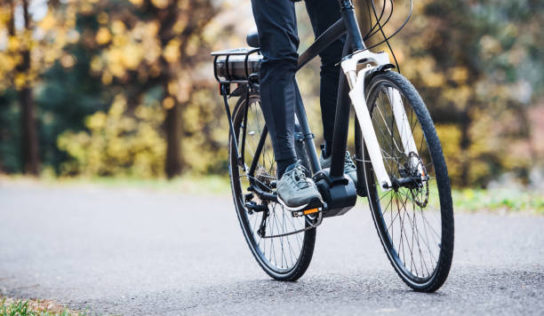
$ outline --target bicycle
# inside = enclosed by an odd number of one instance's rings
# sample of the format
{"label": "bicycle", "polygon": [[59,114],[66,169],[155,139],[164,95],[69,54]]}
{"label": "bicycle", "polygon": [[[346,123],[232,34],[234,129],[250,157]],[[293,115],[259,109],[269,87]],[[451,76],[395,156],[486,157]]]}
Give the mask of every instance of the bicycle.
{"label": "bicycle", "polygon": [[[250,48],[244,48],[214,52],[214,74],[219,83],[229,124],[229,173],[235,209],[245,238],[256,260],[266,273],[276,280],[295,281],[304,274],[311,262],[316,236],[316,227],[322,224],[324,218],[343,215],[355,206],[358,196],[367,197],[375,226],[388,258],[400,278],[412,289],[423,292],[434,292],[443,285],[449,273],[453,254],[454,234],[454,222],[450,183],[439,139],[427,108],[413,85],[399,73],[392,71],[393,67],[386,52],[373,53],[366,47],[356,20],[352,0],[339,0],[342,17],[327,30],[299,57],[298,69],[302,68],[323,49],[342,36],[347,35],[341,66],[340,84],[335,118],[331,168],[321,169],[305,110],[300,97],[296,107],[297,131],[295,139],[297,156],[309,170],[324,200],[321,206],[295,211],[285,209],[278,201],[275,191],[275,163],[271,143],[260,107],[258,70],[261,59],[257,34],[251,34],[246,38]],[[350,107],[355,111],[355,158],[358,180],[356,186],[343,172],[349,127]],[[229,102],[230,97],[240,97],[231,114]],[[239,84],[232,92],[231,84]]]}

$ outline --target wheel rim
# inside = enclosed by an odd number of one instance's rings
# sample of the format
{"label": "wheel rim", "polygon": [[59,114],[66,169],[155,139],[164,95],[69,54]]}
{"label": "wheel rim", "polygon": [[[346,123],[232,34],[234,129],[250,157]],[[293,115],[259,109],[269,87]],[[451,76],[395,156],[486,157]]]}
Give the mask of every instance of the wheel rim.
{"label": "wheel rim", "polygon": [[[288,274],[297,266],[303,250],[305,234],[301,233],[273,238],[262,238],[258,233],[263,217],[263,212],[251,212],[244,206],[244,197],[250,184],[247,174],[241,164],[234,166],[231,155],[231,166],[232,174],[239,179],[236,190],[238,199],[237,204],[239,210],[238,215],[243,223],[243,230],[252,251],[257,259],[268,272],[277,275],[283,275]],[[248,113],[244,155],[244,163],[248,172],[258,145],[261,134],[265,125],[264,118],[261,111],[260,103],[257,97],[252,97],[250,101]],[[268,206],[269,214],[265,223],[266,236],[281,234],[302,229],[307,225],[304,217],[295,218],[278,203],[270,202]],[[267,136],[255,173],[255,179],[266,185],[276,180],[276,168],[270,136]],[[240,111],[235,119],[237,138],[240,145],[243,129],[243,111]],[[261,202],[256,195],[253,200],[259,203]]]}
{"label": "wheel rim", "polygon": [[[406,173],[406,164],[409,158],[404,152],[387,93],[388,89],[395,89],[400,93],[415,141],[421,163],[430,179],[424,182],[421,188],[414,189],[402,187],[397,190],[384,191],[378,186],[366,186],[375,188],[368,195],[376,202],[372,211],[380,227],[380,235],[389,255],[397,269],[401,273],[410,281],[416,284],[423,284],[431,280],[436,272],[441,253],[442,231],[441,206],[437,186],[436,175],[430,150],[423,129],[413,108],[400,89],[388,81],[381,81],[371,88],[372,94],[369,98],[373,124],[384,158],[384,163],[389,176],[399,178]],[[371,169],[369,174],[364,176],[367,181],[371,177],[371,182],[376,183],[373,172]]]}

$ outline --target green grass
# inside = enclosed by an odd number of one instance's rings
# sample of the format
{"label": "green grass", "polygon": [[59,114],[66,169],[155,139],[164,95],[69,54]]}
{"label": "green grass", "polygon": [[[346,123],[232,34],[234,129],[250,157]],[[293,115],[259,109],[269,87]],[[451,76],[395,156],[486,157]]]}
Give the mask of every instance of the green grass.
{"label": "green grass", "polygon": [[86,315],[83,313],[71,311],[58,304],[51,301],[43,300],[19,300],[8,298],[0,298],[0,316],[73,316]]}
{"label": "green grass", "polygon": [[529,212],[544,215],[544,195],[540,192],[527,190],[513,189],[492,189],[488,190],[480,189],[462,189],[452,191],[455,208],[456,210],[471,211],[469,212],[480,211],[495,211],[518,212]]}
{"label": "green grass", "polygon": [[185,175],[171,180],[163,179],[146,179],[105,177],[85,178],[84,177],[66,178],[45,177],[35,178],[20,176],[6,176],[0,177],[0,185],[2,180],[13,184],[34,185],[32,184],[59,187],[87,186],[118,189],[140,189],[156,191],[187,194],[188,195],[229,195],[231,191],[228,177],[224,176],[208,175],[204,176],[194,175]]}

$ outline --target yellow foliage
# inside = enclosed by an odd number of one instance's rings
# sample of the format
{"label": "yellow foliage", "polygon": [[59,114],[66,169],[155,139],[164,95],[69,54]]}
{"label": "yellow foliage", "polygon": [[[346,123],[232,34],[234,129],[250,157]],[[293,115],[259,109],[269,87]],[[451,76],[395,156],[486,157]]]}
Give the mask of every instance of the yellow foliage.
{"label": "yellow foliage", "polygon": [[96,42],[101,45],[103,45],[109,43],[111,40],[111,35],[108,29],[104,27],[101,27],[98,31],[96,35]]}
{"label": "yellow foliage", "polygon": [[75,58],[71,55],[67,54],[63,56],[60,61],[61,61],[62,66],[66,68],[71,68],[75,63]]}
{"label": "yellow foliage", "polygon": [[167,97],[163,100],[162,104],[164,109],[168,110],[174,107],[175,103],[175,100],[171,97]]}
{"label": "yellow foliage", "polygon": [[466,68],[464,67],[455,67],[449,71],[451,71],[451,79],[457,82],[458,83],[464,83],[467,81],[468,77],[468,72]]}
{"label": "yellow foliage", "polygon": [[52,29],[56,26],[55,18],[51,12],[50,12],[39,22],[39,26],[42,30],[47,31],[48,31]]}
{"label": "yellow foliage", "polygon": [[112,82],[113,78],[112,74],[108,71],[104,71],[102,75],[102,76],[101,80],[104,85],[108,85],[109,84]]}
{"label": "yellow foliage", "polygon": [[180,55],[179,47],[180,47],[181,42],[177,39],[173,39],[169,41],[164,50],[163,55],[166,60],[171,63],[175,62],[179,59]]}
{"label": "yellow foliage", "polygon": [[128,69],[133,70],[137,69],[140,64],[142,61],[145,53],[144,48],[140,46],[142,45],[137,45],[133,43],[129,44],[131,45],[126,45],[124,49],[125,58],[124,63],[125,61],[125,65]]}
{"label": "yellow foliage", "polygon": [[[17,88],[24,86],[33,86],[41,74],[59,59],[65,67],[72,67],[70,57],[64,56],[64,48],[69,39],[72,43],[79,38],[79,33],[74,29],[76,12],[71,3],[63,7],[67,10],[55,10],[48,7],[45,15],[39,20],[32,20],[28,28],[24,27],[16,27],[14,34],[8,35],[6,27],[11,17],[11,11],[10,6],[0,5],[0,88],[13,85]],[[23,61],[22,55],[30,51],[30,64],[23,67],[17,68]],[[14,6],[20,7],[20,3]],[[25,21],[20,20],[21,24]]]}
{"label": "yellow foliage", "polygon": [[22,88],[25,84],[25,75],[21,73],[19,73],[15,75],[15,79],[14,81],[16,90]]}
{"label": "yellow foliage", "polygon": [[126,99],[122,96],[117,96],[107,113],[99,111],[87,118],[86,125],[88,132],[66,132],[59,136],[57,143],[59,148],[67,152],[73,160],[63,165],[63,173],[68,174],[79,174],[87,176],[93,176],[97,175],[104,176],[132,176],[142,178],[158,177],[163,175],[166,145],[165,141],[159,133],[163,116],[159,107],[140,105],[134,111],[134,115],[129,115],[126,110]]}
{"label": "yellow foliage", "polygon": [[448,169],[448,172],[450,176],[450,179],[459,179],[461,174],[461,163],[462,155],[459,150],[459,146],[461,137],[461,132],[457,126],[453,124],[437,124],[436,127],[437,133],[441,142],[444,155]]}
{"label": "yellow foliage", "polygon": [[143,4],[143,0],[130,0],[130,2],[136,6],[141,6]]}
{"label": "yellow foliage", "polygon": [[154,6],[160,9],[164,9],[168,6],[169,2],[169,0],[153,0],[151,1]]}
{"label": "yellow foliage", "polygon": [[97,21],[101,24],[107,24],[109,20],[109,17],[107,13],[105,12],[100,12],[97,17]]}
{"label": "yellow foliage", "polygon": [[112,27],[111,25],[112,31],[113,33],[117,35],[117,34],[121,34],[125,32],[126,28],[125,29],[125,25],[122,21],[116,20],[112,22]]}

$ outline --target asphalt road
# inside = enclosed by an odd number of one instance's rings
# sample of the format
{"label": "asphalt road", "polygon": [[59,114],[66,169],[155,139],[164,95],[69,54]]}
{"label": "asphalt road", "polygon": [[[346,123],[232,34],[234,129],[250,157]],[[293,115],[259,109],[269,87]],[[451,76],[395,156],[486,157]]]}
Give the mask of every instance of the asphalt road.
{"label": "asphalt road", "polygon": [[365,203],[342,217],[327,219],[319,229],[314,259],[306,275],[296,283],[283,283],[270,280],[259,268],[250,253],[241,233],[229,196],[189,196],[171,193],[116,189],[41,187],[0,183],[0,293],[11,297],[51,299],[76,309],[89,311],[93,314],[151,315],[205,314],[268,315],[301,314],[455,314],[544,315],[544,217],[522,215],[456,214],[456,246],[451,274],[443,288],[434,294],[415,293],[407,288],[396,275],[385,256]]}

